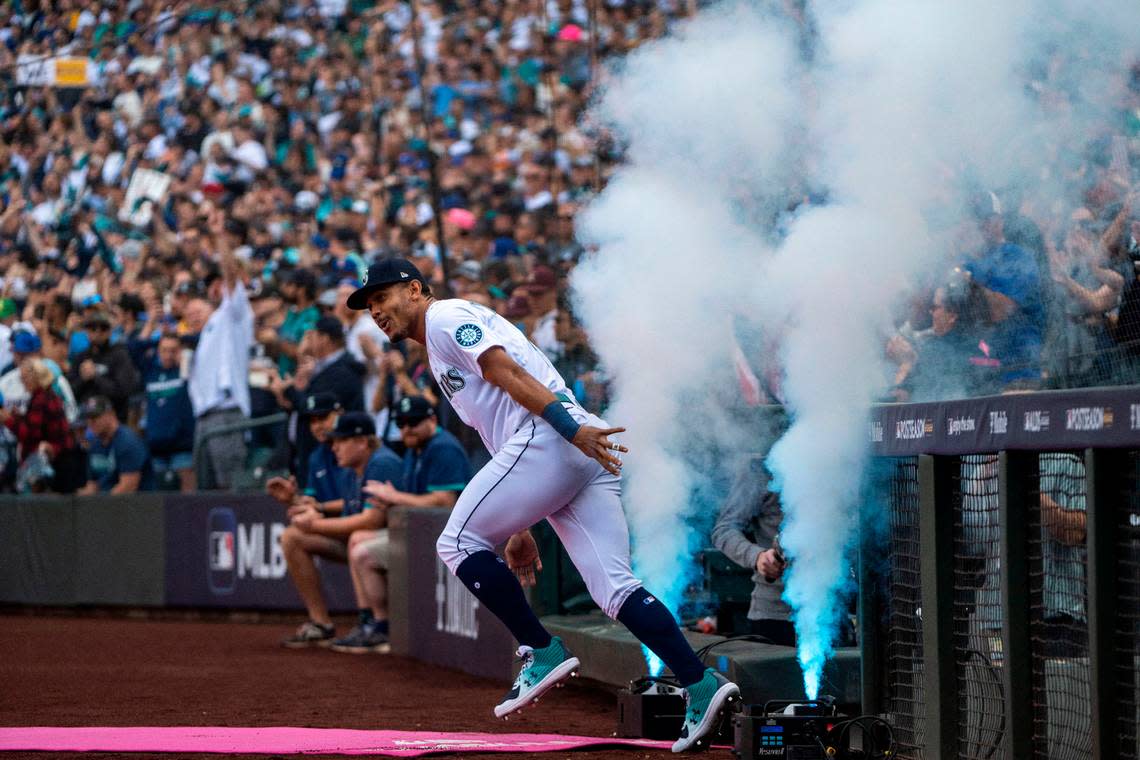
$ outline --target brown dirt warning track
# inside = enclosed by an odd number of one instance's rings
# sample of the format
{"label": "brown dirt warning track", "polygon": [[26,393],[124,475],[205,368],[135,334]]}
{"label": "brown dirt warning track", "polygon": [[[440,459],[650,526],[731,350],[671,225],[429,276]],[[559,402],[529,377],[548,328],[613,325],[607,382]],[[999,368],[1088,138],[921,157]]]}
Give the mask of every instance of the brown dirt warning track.
{"label": "brown dirt warning track", "polygon": [[[570,685],[507,722],[496,720],[490,711],[509,685],[391,655],[346,655],[324,650],[285,650],[278,641],[292,630],[291,624],[212,622],[3,614],[0,618],[0,726],[284,726],[501,733],[550,733],[608,737],[615,731],[615,696],[600,689]],[[655,760],[673,757],[668,751],[610,750],[544,754],[542,758],[573,757],[579,760]],[[87,760],[115,757],[168,759],[176,757],[217,758],[221,755],[73,753],[68,757]],[[0,760],[22,757],[44,759],[48,753],[0,753]],[[725,749],[702,755],[710,760],[731,757]],[[518,758],[517,754],[481,754],[470,758]],[[344,621],[338,621],[338,631],[348,631]]]}

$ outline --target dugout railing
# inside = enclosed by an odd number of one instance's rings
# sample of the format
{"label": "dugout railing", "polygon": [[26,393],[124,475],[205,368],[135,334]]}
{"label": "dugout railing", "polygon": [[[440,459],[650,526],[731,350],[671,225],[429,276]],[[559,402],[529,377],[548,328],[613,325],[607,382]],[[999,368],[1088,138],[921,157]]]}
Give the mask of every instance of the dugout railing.
{"label": "dugout railing", "polygon": [[1140,712],[1140,387],[1002,396],[936,404],[883,406],[873,410],[869,437],[875,456],[860,556],[860,608],[863,712],[881,714],[894,726],[898,757],[929,760],[1134,759],[1140,757],[1137,728]]}

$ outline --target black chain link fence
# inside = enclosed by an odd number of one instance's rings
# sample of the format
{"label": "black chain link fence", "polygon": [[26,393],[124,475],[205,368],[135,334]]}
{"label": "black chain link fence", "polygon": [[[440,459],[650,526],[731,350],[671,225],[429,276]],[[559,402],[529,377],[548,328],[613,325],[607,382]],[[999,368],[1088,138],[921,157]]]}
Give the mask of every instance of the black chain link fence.
{"label": "black chain link fence", "polygon": [[[1086,760],[1093,753],[1093,675],[1090,655],[1088,526],[1086,519],[1090,485],[1083,451],[1037,451],[1012,471],[1012,505],[1024,505],[1027,587],[1011,589],[1012,603],[1028,622],[1028,678],[1006,694],[1003,637],[1010,614],[1003,606],[1001,550],[1005,527],[1002,523],[998,454],[965,454],[951,463],[952,493],[940,495],[939,508],[953,509],[951,605],[955,703],[945,717],[955,721],[956,758],[963,760]],[[927,695],[924,691],[923,590],[920,505],[919,458],[881,459],[889,476],[879,486],[889,513],[882,560],[880,658],[883,715],[894,726],[898,758],[930,758],[926,727]],[[1140,760],[1140,450],[1129,450],[1103,471],[1119,483],[1119,490],[1099,496],[1098,510],[1110,510],[1114,608],[1107,621],[1112,625],[1113,698],[1107,720],[1114,720],[1121,760]],[[1007,704],[1016,699],[1032,716],[1031,751],[1026,758],[1006,756]]]}
{"label": "black chain link fence", "polygon": [[1002,618],[1000,584],[1000,543],[1002,527],[999,518],[998,456],[989,454],[961,456],[955,487],[954,510],[955,514],[953,592],[954,641],[959,757],[963,760],[983,760],[1004,759],[1006,755],[1001,743],[1005,727],[1005,708],[1001,672],[1001,636]]}
{"label": "black chain link fence", "polygon": [[1123,492],[1120,496],[1121,507],[1117,512],[1115,526],[1118,538],[1116,544],[1117,576],[1117,611],[1115,623],[1117,690],[1119,705],[1117,720],[1120,739],[1120,757],[1124,760],[1140,760],[1140,674],[1140,452],[1128,452]]}
{"label": "black chain link fence", "polygon": [[886,582],[887,623],[885,640],[886,698],[884,708],[893,727],[898,745],[896,756],[904,760],[923,760],[924,708],[923,683],[923,657],[921,609],[918,463],[916,456],[894,460],[894,468],[889,481],[889,561]]}

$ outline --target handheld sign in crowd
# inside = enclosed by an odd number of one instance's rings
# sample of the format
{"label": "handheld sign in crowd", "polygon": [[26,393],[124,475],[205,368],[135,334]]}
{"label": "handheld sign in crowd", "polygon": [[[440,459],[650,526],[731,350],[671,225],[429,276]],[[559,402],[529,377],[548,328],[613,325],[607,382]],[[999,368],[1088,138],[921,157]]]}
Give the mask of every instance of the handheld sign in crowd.
{"label": "handheld sign in crowd", "polygon": [[123,206],[119,209],[118,217],[121,221],[137,226],[144,226],[150,221],[153,205],[162,203],[172,182],[170,176],[153,170],[140,168],[132,174]]}
{"label": "handheld sign in crowd", "polygon": [[93,62],[88,59],[80,57],[47,57],[27,54],[18,56],[16,66],[16,82],[17,86],[38,87],[85,87],[93,80]]}

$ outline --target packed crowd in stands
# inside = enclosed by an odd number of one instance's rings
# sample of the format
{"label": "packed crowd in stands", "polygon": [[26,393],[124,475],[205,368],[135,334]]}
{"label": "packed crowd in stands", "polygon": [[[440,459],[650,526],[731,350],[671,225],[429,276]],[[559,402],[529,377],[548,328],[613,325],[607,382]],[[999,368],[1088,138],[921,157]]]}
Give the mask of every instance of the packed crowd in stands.
{"label": "packed crowd in stands", "polygon": [[[694,8],[635,4],[602,4],[593,19],[595,45],[586,45],[591,21],[582,2],[418,3],[415,25],[407,2],[168,2],[14,2],[0,36],[0,177],[3,211],[0,215],[0,361],[7,488],[131,490],[137,483],[183,488],[245,485],[246,471],[303,470],[314,441],[297,413],[307,394],[332,389],[344,409],[369,411],[388,445],[401,448],[391,410],[405,396],[422,396],[448,413],[421,351],[393,348],[368,318],[345,309],[345,299],[376,257],[411,257],[437,290],[491,306],[518,324],[558,363],[582,399],[596,408],[605,398],[589,348],[565,305],[566,275],[583,251],[573,238],[573,215],[612,170],[615,160],[576,124],[590,91],[591,57],[618,54],[664,32],[670,22]],[[31,64],[52,55],[88,58],[90,82],[83,89],[20,85]],[[128,189],[144,169],[169,178],[157,203]],[[226,433],[227,425],[284,412],[288,420],[244,433]],[[122,479],[128,449],[145,452],[146,477]],[[205,428],[212,433],[202,444],[206,483],[196,483],[191,450]],[[249,382],[238,381],[244,352]]]}
{"label": "packed crowd in stands", "polygon": [[[372,261],[392,255],[410,258],[437,291],[482,303],[514,321],[554,362],[587,408],[606,404],[606,381],[567,300],[567,277],[585,250],[574,238],[574,216],[620,165],[620,148],[580,121],[598,77],[598,62],[631,51],[697,11],[693,0],[417,0],[268,0],[261,2],[14,0],[0,33],[0,489],[75,492],[258,487],[271,474],[291,472],[302,485],[317,442],[303,410],[317,394],[332,393],[339,410],[365,412],[388,448],[403,451],[396,410],[405,398],[425,399],[478,463],[479,443],[454,420],[422,349],[391,345],[368,317],[344,305]],[[950,393],[1133,382],[1140,343],[1140,290],[1133,261],[1140,260],[1140,210],[1134,217],[1132,166],[1140,157],[1140,74],[1123,71],[1110,114],[1084,146],[1056,157],[1054,172],[1085,204],[1061,209],[1002,190],[975,192],[962,250],[979,251],[915,298],[884,354],[899,367],[889,399],[914,400]],[[55,56],[87,60],[84,86],[53,87],[36,64]],[[1033,82],[1045,107],[1067,108],[1063,60]],[[777,381],[768,384],[772,401],[782,400]]]}

